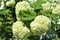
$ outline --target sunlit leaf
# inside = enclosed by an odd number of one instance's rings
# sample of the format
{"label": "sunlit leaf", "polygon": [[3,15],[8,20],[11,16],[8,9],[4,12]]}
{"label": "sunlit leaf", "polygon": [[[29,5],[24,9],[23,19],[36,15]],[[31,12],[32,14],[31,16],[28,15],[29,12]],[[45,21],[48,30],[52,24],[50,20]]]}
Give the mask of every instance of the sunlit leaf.
{"label": "sunlit leaf", "polygon": [[36,17],[36,13],[33,11],[28,11],[30,10],[26,11],[20,11],[19,18],[21,18],[21,20],[31,20],[35,18]]}

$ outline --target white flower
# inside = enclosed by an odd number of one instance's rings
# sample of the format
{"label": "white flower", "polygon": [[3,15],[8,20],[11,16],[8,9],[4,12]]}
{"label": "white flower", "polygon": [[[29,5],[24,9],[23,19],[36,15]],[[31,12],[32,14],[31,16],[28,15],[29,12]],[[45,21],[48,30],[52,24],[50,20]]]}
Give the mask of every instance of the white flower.
{"label": "white flower", "polygon": [[50,2],[45,2],[47,3],[43,4],[42,5],[43,10],[48,11],[52,8],[49,6],[51,6]]}
{"label": "white flower", "polygon": [[31,8],[29,3],[25,1],[21,1],[23,2],[18,2],[15,7],[16,9],[15,8],[17,20],[19,20],[18,16],[20,11],[27,10],[33,10],[33,8]]}
{"label": "white flower", "polygon": [[16,7],[16,14],[20,14],[18,13],[22,10],[26,10],[31,8],[29,3],[25,1],[21,1],[23,2],[19,2],[17,3],[15,9]]}
{"label": "white flower", "polygon": [[41,15],[40,15],[36,17],[34,21],[30,24],[32,33],[34,34],[32,35],[40,35],[46,32],[49,28],[50,25],[51,27],[51,23],[48,17]]}
{"label": "white flower", "polygon": [[18,27],[22,26],[23,28],[23,22],[21,21],[17,21],[12,25],[15,26],[20,26]]}
{"label": "white flower", "polygon": [[30,34],[30,30],[26,27],[22,25],[24,24],[20,21],[16,21],[13,25],[13,29],[12,27],[13,31],[13,34],[16,38],[18,35],[19,38],[23,38],[29,36]]}
{"label": "white flower", "polygon": [[56,23],[60,25],[60,22],[58,22]]}
{"label": "white flower", "polygon": [[59,15],[60,13],[60,4],[57,4],[55,8],[52,9],[52,13],[55,14]]}
{"label": "white flower", "polygon": [[3,9],[4,9],[4,1],[1,2],[0,10]]}
{"label": "white flower", "polygon": [[28,1],[32,3],[38,1],[36,0],[30,0]]}
{"label": "white flower", "polygon": [[60,24],[60,20],[59,18],[57,24]]}
{"label": "white flower", "polygon": [[6,6],[10,7],[15,5],[15,0],[11,0],[6,2]]}
{"label": "white flower", "polygon": [[56,3],[50,3],[52,4],[51,7],[54,7],[58,4]]}
{"label": "white flower", "polygon": [[20,29],[21,30],[18,35],[19,35],[20,38],[22,38],[30,36],[30,31],[27,27],[23,27],[22,30]]}
{"label": "white flower", "polygon": [[13,34],[17,35],[15,34],[17,33],[21,30],[18,29],[22,29],[23,25],[24,24],[20,21],[15,21],[17,22],[13,23]]}
{"label": "white flower", "polygon": [[60,19],[57,20],[60,22]]}
{"label": "white flower", "polygon": [[59,0],[50,0],[48,1],[55,2],[56,1],[57,2]]}

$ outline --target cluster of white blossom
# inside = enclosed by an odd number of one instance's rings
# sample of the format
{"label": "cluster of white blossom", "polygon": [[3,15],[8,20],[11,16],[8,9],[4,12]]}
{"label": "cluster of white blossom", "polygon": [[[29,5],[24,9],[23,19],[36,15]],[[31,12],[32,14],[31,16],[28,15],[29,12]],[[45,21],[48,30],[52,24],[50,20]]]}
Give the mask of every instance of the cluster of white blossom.
{"label": "cluster of white blossom", "polygon": [[13,34],[16,38],[18,36],[20,38],[28,37],[30,34],[30,30],[26,27],[22,25],[24,24],[20,21],[15,21],[17,22],[13,23],[13,29],[12,27],[13,31]]}
{"label": "cluster of white blossom", "polygon": [[10,0],[6,2],[6,6],[11,7],[15,5],[15,0]]}
{"label": "cluster of white blossom", "polygon": [[57,3],[53,3],[47,2],[43,4],[42,5],[42,9],[46,11],[50,11],[51,10],[55,7]]}
{"label": "cluster of white blossom", "polygon": [[18,2],[15,7],[16,9],[15,8],[17,19],[18,20],[19,20],[18,16],[20,11],[27,10],[33,10],[33,8],[31,8],[29,3],[25,1],[21,1],[23,2]]}
{"label": "cluster of white blossom", "polygon": [[46,2],[45,4],[42,4],[42,9],[46,11],[50,11],[51,7],[49,6],[51,6],[50,2]]}
{"label": "cluster of white blossom", "polygon": [[52,9],[52,13],[54,14],[58,14],[59,16],[60,12],[60,4],[57,4],[55,8]]}
{"label": "cluster of white blossom", "polygon": [[19,14],[19,11],[24,10],[30,9],[31,8],[29,3],[25,1],[21,1],[23,2],[18,2],[15,7],[16,9],[16,14]]}
{"label": "cluster of white blossom", "polygon": [[40,35],[44,33],[48,30],[51,25],[51,23],[48,17],[42,15],[38,15],[34,20],[35,21],[31,22],[30,27],[31,25],[31,31],[25,26],[24,27],[24,23],[21,21],[17,21],[14,23],[13,24],[13,29],[12,27],[13,31],[13,35],[15,36],[19,36],[17,37],[22,38],[30,36],[30,33],[32,32],[33,35]]}
{"label": "cluster of white blossom", "polygon": [[40,35],[44,33],[48,30],[51,25],[51,23],[48,17],[41,15],[40,15],[36,17],[34,21],[30,24],[32,33],[34,34],[32,35]]}
{"label": "cluster of white blossom", "polygon": [[59,0],[54,0],[57,1],[57,2],[49,2],[47,1],[46,3],[42,4],[42,8],[43,10],[52,12],[52,14],[56,14],[59,15],[60,13],[60,3],[56,3],[59,2]]}

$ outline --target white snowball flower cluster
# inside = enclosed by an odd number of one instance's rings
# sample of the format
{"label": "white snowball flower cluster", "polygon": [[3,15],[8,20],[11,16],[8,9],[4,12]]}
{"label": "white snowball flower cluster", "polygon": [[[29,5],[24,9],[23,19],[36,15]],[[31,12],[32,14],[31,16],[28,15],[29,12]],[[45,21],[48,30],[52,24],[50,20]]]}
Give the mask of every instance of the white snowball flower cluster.
{"label": "white snowball flower cluster", "polygon": [[60,13],[60,4],[57,4],[55,8],[52,9],[52,13],[55,14],[59,15]]}
{"label": "white snowball flower cluster", "polygon": [[23,2],[19,2],[17,3],[15,9],[16,7],[16,14],[19,14],[20,11],[29,9],[30,11],[31,8],[29,3],[25,1],[21,1]]}
{"label": "white snowball flower cluster", "polygon": [[[49,12],[53,12],[51,13],[54,14],[60,15],[60,3],[52,2],[51,3],[47,1],[46,3],[42,4],[42,9]],[[57,1],[59,2],[59,0],[54,0]]]}
{"label": "white snowball flower cluster", "polygon": [[13,25],[13,29],[12,27],[13,31],[13,34],[16,38],[17,36],[21,38],[22,38],[26,37],[30,35],[30,30],[26,27],[24,27],[22,22],[20,21],[16,21]]}
{"label": "white snowball flower cluster", "polygon": [[48,17],[41,15],[40,15],[36,17],[34,21],[30,24],[32,33],[34,34],[32,35],[40,35],[44,33],[48,30],[51,25],[51,23]]}
{"label": "white snowball flower cluster", "polygon": [[58,4],[55,2],[49,2],[47,1],[46,3],[42,4],[42,8],[44,11],[48,11],[51,12],[51,10]]}
{"label": "white snowball flower cluster", "polygon": [[16,9],[15,8],[17,19],[18,20],[19,20],[18,16],[20,11],[27,10],[33,10],[33,8],[31,8],[29,3],[25,1],[21,1],[23,2],[18,2],[15,7]]}
{"label": "white snowball flower cluster", "polygon": [[30,36],[30,31],[27,27],[23,27],[19,34],[18,34],[21,38]]}
{"label": "white snowball flower cluster", "polygon": [[43,10],[48,11],[52,8],[49,6],[51,6],[50,2],[47,2],[43,4],[42,5]]}
{"label": "white snowball flower cluster", "polygon": [[6,6],[11,7],[15,5],[15,0],[11,0],[6,2]]}

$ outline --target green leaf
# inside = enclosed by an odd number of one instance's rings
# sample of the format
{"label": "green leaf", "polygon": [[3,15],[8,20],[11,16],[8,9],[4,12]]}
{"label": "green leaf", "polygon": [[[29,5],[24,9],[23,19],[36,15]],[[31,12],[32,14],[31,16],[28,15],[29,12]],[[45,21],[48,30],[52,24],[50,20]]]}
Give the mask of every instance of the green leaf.
{"label": "green leaf", "polygon": [[0,28],[2,26],[2,22],[0,22]]}
{"label": "green leaf", "polygon": [[42,3],[43,5],[44,1],[42,0],[38,0],[35,2],[31,3],[31,7],[32,7],[36,9],[40,9]]}
{"label": "green leaf", "polygon": [[21,20],[26,21],[27,20],[31,20],[35,18],[36,17],[36,13],[33,11],[28,10],[26,11],[20,11],[19,18],[21,18]]}
{"label": "green leaf", "polygon": [[26,38],[22,38],[24,39],[20,39],[23,40],[30,40]]}
{"label": "green leaf", "polygon": [[56,39],[51,39],[54,40],[60,40],[60,38],[54,38]]}
{"label": "green leaf", "polygon": [[2,0],[0,0],[1,3]]}
{"label": "green leaf", "polygon": [[3,14],[11,12],[9,9],[3,9],[5,10],[0,10],[0,15],[4,15]]}
{"label": "green leaf", "polygon": [[[32,8],[36,9],[40,9],[41,8],[41,4],[45,3],[45,1],[43,0],[37,0],[36,2],[32,2],[32,3],[28,1],[30,0],[24,0],[28,2],[29,2]],[[33,0],[33,1],[34,1],[35,0]]]}

